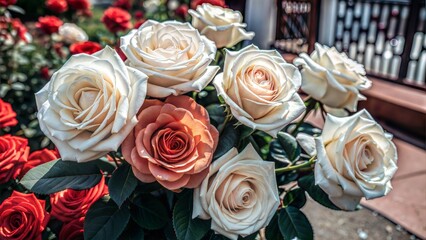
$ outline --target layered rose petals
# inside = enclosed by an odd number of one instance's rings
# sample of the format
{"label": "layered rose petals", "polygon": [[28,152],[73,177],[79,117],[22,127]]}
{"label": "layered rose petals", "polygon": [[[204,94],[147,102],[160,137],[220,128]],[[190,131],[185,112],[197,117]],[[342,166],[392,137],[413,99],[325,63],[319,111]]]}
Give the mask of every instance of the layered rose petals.
{"label": "layered rose petals", "polygon": [[16,118],[17,115],[16,114],[13,110],[11,104],[7,102],[4,102],[1,98],[0,100],[0,128],[10,127],[14,126],[18,124],[18,122]]}
{"label": "layered rose petals", "polygon": [[138,118],[139,122],[131,133],[125,140],[122,145],[122,150],[125,160],[131,164],[134,173],[137,178],[143,182],[152,182],[157,181],[165,187],[171,190],[177,190],[183,187],[192,188],[197,187],[206,175],[218,142],[218,132],[210,123],[208,114],[206,110],[192,99],[186,96],[172,96],[167,98],[165,102],[157,100],[146,100],[140,111]]}
{"label": "layered rose petals", "polygon": [[7,135],[3,136],[0,136],[0,184],[6,183],[11,179],[16,179],[20,173],[24,165],[27,161],[30,148],[26,145],[28,145],[28,140],[20,137]]}

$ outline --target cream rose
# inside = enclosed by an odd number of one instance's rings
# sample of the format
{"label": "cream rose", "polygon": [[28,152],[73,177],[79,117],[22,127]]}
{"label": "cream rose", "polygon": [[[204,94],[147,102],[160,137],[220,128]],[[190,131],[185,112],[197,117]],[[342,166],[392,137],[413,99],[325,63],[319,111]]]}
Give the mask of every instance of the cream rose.
{"label": "cream rose", "polygon": [[315,168],[315,182],[329,195],[329,199],[338,207],[345,210],[354,210],[362,197],[369,199],[380,197],[385,195],[392,189],[390,181],[397,169],[397,152],[390,135],[385,133],[379,124],[377,124],[365,109],[349,117],[340,118],[328,115],[325,122],[322,135],[315,139],[317,154],[317,162]]}
{"label": "cream rose", "polygon": [[280,201],[277,188],[274,170],[274,163],[265,161],[258,155],[250,143],[239,155],[237,151],[234,147],[224,155],[212,163],[208,174],[199,187],[194,190],[193,212],[192,217],[198,217],[202,219],[212,219],[211,224],[211,229],[231,239],[237,239],[238,235],[245,236],[249,235],[268,225],[278,207]]}
{"label": "cream rose", "polygon": [[174,21],[168,21],[160,23],[148,19],[138,30],[132,31],[121,39],[121,48],[127,57],[126,65],[127,64],[140,70],[149,76],[148,85],[148,95],[152,97],[161,98],[171,95],[180,95],[192,91],[200,91],[211,81],[219,69],[219,66],[209,66],[215,55],[216,48],[213,42],[202,36],[188,23],[181,23]]}
{"label": "cream rose", "polygon": [[317,100],[321,102],[330,108],[345,109],[353,112],[357,110],[357,104],[359,100],[365,100],[366,98],[360,94],[360,90],[364,90],[371,87],[371,81],[366,78],[366,73],[363,66],[348,58],[345,53],[340,53],[333,47],[331,48],[315,43],[315,49],[310,56],[305,53],[301,53],[299,57],[294,60],[294,64],[303,68],[301,71],[302,75],[302,90]]}
{"label": "cream rose", "polygon": [[240,12],[206,3],[205,4],[199,5],[195,11],[191,9],[187,11],[192,17],[192,25],[208,38],[216,43],[217,48],[225,47],[229,48],[244,40],[250,40],[255,36],[254,32],[249,32],[245,31],[246,24],[242,22],[243,18]]}
{"label": "cream rose", "polygon": [[85,31],[76,25],[72,23],[65,23],[59,28],[58,33],[66,43],[71,44],[77,42],[83,42],[88,40],[88,36]]}
{"label": "cream rose", "polygon": [[275,137],[280,130],[300,115],[304,111],[305,107],[303,102],[297,92],[298,88],[300,87],[301,77],[297,68],[286,62],[276,50],[259,50],[255,45],[251,45],[237,52],[226,51],[224,71],[216,76],[213,82],[220,96],[222,97],[229,106],[234,117],[238,119],[241,123],[251,128],[261,130]]}
{"label": "cream rose", "polygon": [[52,77],[50,81],[36,95],[40,127],[44,134],[51,139],[58,149],[63,160],[82,162],[93,160],[104,155],[110,151],[116,151],[119,146],[137,123],[136,115],[145,98],[147,85],[147,76],[138,70],[125,66],[119,56],[113,49],[108,47],[92,55],[83,54],[73,55]]}

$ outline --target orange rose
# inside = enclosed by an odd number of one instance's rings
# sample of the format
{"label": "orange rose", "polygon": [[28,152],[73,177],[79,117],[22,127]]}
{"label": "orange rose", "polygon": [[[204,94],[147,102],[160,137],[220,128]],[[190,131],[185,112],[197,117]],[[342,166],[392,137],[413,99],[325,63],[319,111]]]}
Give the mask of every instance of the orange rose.
{"label": "orange rose", "polygon": [[197,187],[208,173],[208,169],[218,142],[218,131],[210,124],[208,112],[202,106],[197,104],[191,97],[183,96],[170,96],[163,102],[156,100],[145,100],[138,116],[138,123],[134,129],[125,140],[122,145],[122,150],[125,160],[131,164],[135,176],[140,180],[147,183],[157,181],[166,188],[173,190],[178,190],[184,187],[189,188],[193,188]]}

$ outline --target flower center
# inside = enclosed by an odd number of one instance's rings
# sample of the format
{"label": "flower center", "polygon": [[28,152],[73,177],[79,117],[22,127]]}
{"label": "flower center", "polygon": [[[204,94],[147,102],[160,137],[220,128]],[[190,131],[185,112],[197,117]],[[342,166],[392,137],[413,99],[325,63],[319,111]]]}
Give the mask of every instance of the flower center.
{"label": "flower center", "polygon": [[91,106],[92,106],[96,99],[98,94],[98,92],[94,91],[83,91],[79,99],[79,105],[83,110],[88,108]]}
{"label": "flower center", "polygon": [[191,150],[192,142],[189,137],[187,133],[181,131],[177,131],[170,128],[166,128],[159,131],[153,139],[153,145],[155,149],[156,147],[155,155],[162,160],[169,163],[175,163],[180,161],[186,157],[186,156],[192,152]]}

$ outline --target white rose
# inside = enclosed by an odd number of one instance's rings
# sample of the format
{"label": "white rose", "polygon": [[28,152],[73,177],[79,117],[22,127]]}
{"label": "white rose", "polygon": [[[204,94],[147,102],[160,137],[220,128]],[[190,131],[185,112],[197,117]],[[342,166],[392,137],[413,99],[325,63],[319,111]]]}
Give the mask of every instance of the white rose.
{"label": "white rose", "polygon": [[354,210],[362,197],[369,199],[380,197],[385,195],[392,189],[390,181],[397,169],[397,154],[395,146],[391,140],[391,136],[383,131],[380,125],[377,124],[365,109],[349,117],[340,118],[328,115],[325,122],[322,135],[315,139],[317,154],[317,162],[315,168],[315,182],[329,195],[329,199],[338,207],[345,210]]}
{"label": "white rose", "polygon": [[73,55],[52,77],[50,81],[35,95],[38,109],[38,117],[41,129],[47,137],[49,137],[59,150],[62,159],[81,162],[93,160],[102,156],[111,151],[116,151],[119,146],[137,123],[136,115],[145,98],[147,85],[147,76],[138,70],[125,66],[117,53],[110,46],[92,55],[82,54]]}
{"label": "white rose", "polygon": [[358,101],[367,99],[358,91],[367,89],[371,87],[371,81],[366,78],[366,73],[363,66],[348,58],[345,53],[340,53],[333,47],[331,48],[315,43],[315,49],[310,56],[305,53],[301,53],[299,58],[294,59],[294,65],[304,67],[301,71],[302,75],[302,90],[317,100],[321,102],[330,108],[345,109],[353,112],[357,110],[357,105]]}
{"label": "white rose", "polygon": [[199,91],[207,86],[219,69],[219,66],[208,66],[215,57],[216,48],[213,42],[202,36],[188,23],[182,23],[174,21],[168,21],[160,23],[148,19],[138,30],[132,31],[121,39],[121,48],[127,57],[126,65],[127,64],[140,70],[149,76],[148,85],[148,96],[159,98],[166,97],[170,95],[180,95],[192,91]]}
{"label": "white rose", "polygon": [[277,209],[280,202],[276,182],[273,162],[263,161],[250,143],[239,155],[235,147],[211,164],[209,173],[198,188],[194,189],[193,218],[198,217],[202,219],[212,219],[211,224],[211,229],[231,239],[237,239],[238,235],[245,236],[249,235],[268,225]]}
{"label": "white rose", "polygon": [[238,119],[241,123],[251,128],[261,130],[275,137],[280,130],[304,112],[305,107],[303,102],[297,92],[300,85],[301,77],[297,68],[292,65],[287,63],[277,51],[273,50],[259,50],[255,45],[251,45],[239,51],[233,52],[227,50],[225,59],[224,72],[217,75],[213,82],[220,96],[222,97],[229,106],[234,117]]}
{"label": "white rose", "polygon": [[71,44],[77,42],[83,42],[88,40],[88,36],[85,31],[76,25],[72,23],[64,23],[59,29],[58,33],[66,43]]}
{"label": "white rose", "polygon": [[250,40],[255,36],[254,32],[245,32],[246,23],[242,23],[243,18],[240,12],[206,3],[205,4],[199,5],[195,11],[191,9],[187,11],[192,17],[192,25],[208,38],[216,43],[217,48],[225,47],[229,48],[244,40]]}

